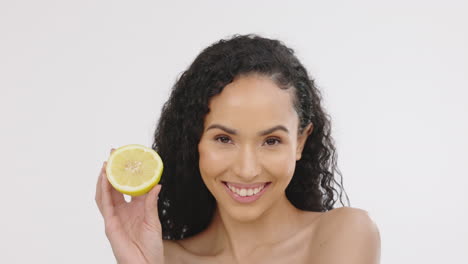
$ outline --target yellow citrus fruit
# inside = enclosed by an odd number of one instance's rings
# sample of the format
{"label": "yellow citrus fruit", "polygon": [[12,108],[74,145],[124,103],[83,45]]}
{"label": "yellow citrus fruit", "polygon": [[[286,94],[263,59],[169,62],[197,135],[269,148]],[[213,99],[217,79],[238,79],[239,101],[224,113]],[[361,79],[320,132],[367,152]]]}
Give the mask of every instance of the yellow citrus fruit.
{"label": "yellow citrus fruit", "polygon": [[163,163],[157,152],[150,148],[136,144],[130,144],[116,149],[112,152],[107,163],[106,170],[107,177],[112,186],[117,190],[122,193],[133,196],[143,195],[153,188],[160,180],[163,170]]}

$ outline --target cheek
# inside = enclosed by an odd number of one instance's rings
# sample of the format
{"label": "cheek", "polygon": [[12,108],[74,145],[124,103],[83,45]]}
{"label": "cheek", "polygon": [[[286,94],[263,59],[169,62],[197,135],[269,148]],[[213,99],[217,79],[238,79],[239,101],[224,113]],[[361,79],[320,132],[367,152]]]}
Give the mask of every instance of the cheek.
{"label": "cheek", "polygon": [[214,149],[208,144],[205,142],[201,142],[198,147],[199,151],[199,162],[200,172],[204,180],[215,177],[221,174],[225,171],[226,167],[226,159],[225,155],[221,152]]}
{"label": "cheek", "polygon": [[293,175],[295,169],[296,161],[295,156],[295,152],[291,150],[285,150],[275,153],[270,153],[264,156],[264,166],[265,170],[267,170],[270,175],[274,175],[278,180],[285,181],[289,182]]}

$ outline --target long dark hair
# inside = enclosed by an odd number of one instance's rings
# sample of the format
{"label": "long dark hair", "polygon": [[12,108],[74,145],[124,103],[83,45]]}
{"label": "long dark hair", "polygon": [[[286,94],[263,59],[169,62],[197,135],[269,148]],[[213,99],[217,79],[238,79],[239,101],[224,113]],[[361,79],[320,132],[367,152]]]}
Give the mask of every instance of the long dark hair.
{"label": "long dark hair", "polygon": [[203,50],[189,67],[178,79],[173,88],[169,99],[164,105],[154,136],[153,149],[159,153],[164,161],[165,167],[161,180],[162,187],[158,207],[164,239],[181,239],[197,234],[207,227],[211,220],[216,206],[216,201],[203,182],[200,174],[198,146],[203,130],[204,118],[209,111],[209,100],[220,92],[238,76],[253,73],[268,76],[282,89],[294,89],[294,105],[299,117],[299,132],[301,133],[308,124],[313,123],[313,131],[306,141],[301,158],[297,163],[294,175],[286,190],[287,197],[294,206],[302,210],[324,212],[332,209],[338,200],[344,205],[342,198],[344,193],[349,204],[349,199],[344,191],[341,174],[338,170],[334,142],[331,136],[330,121],[321,104],[321,94],[303,66],[295,56],[293,49],[287,47],[279,40],[265,38],[254,34],[235,35],[227,39],[222,39]]}

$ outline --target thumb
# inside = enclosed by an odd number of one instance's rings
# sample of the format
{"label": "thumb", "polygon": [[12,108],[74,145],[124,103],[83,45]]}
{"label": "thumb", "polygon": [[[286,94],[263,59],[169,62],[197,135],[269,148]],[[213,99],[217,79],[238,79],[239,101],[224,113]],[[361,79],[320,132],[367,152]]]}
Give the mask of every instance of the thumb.
{"label": "thumb", "polygon": [[145,216],[147,224],[154,228],[159,227],[158,230],[160,227],[160,222],[158,212],[158,196],[162,187],[163,186],[159,184],[152,188],[152,189],[147,195],[145,201]]}

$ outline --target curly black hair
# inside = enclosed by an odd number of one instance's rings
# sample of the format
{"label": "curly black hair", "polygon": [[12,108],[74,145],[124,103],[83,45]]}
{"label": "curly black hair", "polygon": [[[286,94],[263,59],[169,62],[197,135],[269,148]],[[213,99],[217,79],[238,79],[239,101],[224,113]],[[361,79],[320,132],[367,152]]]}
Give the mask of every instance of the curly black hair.
{"label": "curly black hair", "polygon": [[[330,118],[325,112],[321,104],[322,96],[304,67],[294,54],[293,49],[287,47],[281,41],[262,37],[255,34],[240,35],[236,34],[227,39],[222,39],[203,50],[185,72],[181,74],[173,87],[168,101],[164,104],[154,136],[153,149],[159,153],[166,165],[160,182],[163,186],[159,196],[158,207],[164,239],[178,240],[197,234],[206,228],[211,221],[216,205],[215,199],[205,185],[200,174],[198,145],[204,129],[204,119],[208,112],[210,98],[222,92],[223,88],[237,77],[252,74],[258,74],[269,77],[282,89],[294,89],[294,105],[299,117],[299,134],[308,124],[313,123],[313,130],[306,142],[300,160],[296,162],[296,168],[292,179],[286,190],[286,196],[295,207],[302,210],[322,212],[332,210],[338,199],[343,206],[343,191],[349,204],[349,200],[343,187],[341,174],[337,167],[337,159],[334,142],[331,136]],[[334,177],[339,174],[339,181]]]}

